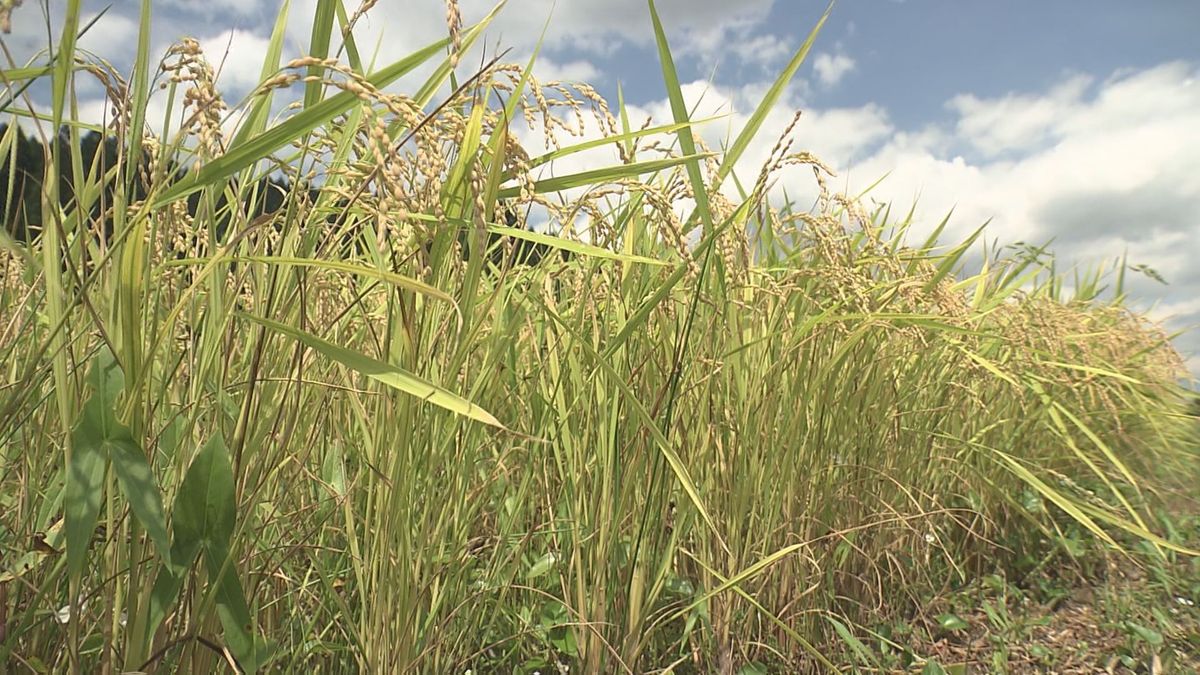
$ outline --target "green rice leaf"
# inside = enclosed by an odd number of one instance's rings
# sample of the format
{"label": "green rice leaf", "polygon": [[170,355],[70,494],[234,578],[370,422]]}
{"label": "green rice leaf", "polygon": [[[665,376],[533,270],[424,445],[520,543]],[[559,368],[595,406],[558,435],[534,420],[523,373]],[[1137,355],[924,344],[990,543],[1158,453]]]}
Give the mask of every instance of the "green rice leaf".
{"label": "green rice leaf", "polygon": [[648,0],[649,7],[665,83],[674,119],[680,127],[676,133],[683,153],[687,159],[686,169],[693,189],[692,194],[696,202],[696,211],[699,215],[706,235],[713,227],[713,219],[708,200],[708,189],[705,185],[686,106],[677,73],[664,30],[656,9],[654,0]]}
{"label": "green rice leaf", "polygon": [[237,312],[240,317],[297,340],[325,356],[363,375],[410,395],[459,415],[502,429],[507,429],[494,416],[473,403],[443,388],[433,384],[405,370],[333,344],[315,336],[275,321]]}
{"label": "green rice leaf", "polygon": [[[569,175],[539,180],[534,183],[534,191],[539,194],[554,193],[573,188],[613,182],[650,173],[656,173],[676,166],[708,157],[713,153],[701,153],[688,156],[645,161],[631,164],[619,165],[585,171]],[[521,187],[510,187],[499,191],[498,196],[502,199],[514,198],[520,194]]]}
{"label": "green rice leaf", "polygon": [[[235,147],[244,144],[250,137],[260,134],[266,129],[275,90],[269,89],[257,94],[249,114],[238,130],[230,144]],[[284,0],[280,8],[263,61],[259,79],[264,82],[278,71],[287,29],[290,6],[290,0]]]}
{"label": "green rice leaf", "polygon": [[489,232],[546,246],[567,251],[577,255],[602,259],[655,266],[668,266],[667,262],[642,256],[615,252],[607,249],[557,236],[545,234],[519,228],[494,225],[487,228]]}
{"label": "green rice leaf", "polygon": [[[320,269],[340,272],[373,279],[445,302],[453,306],[455,302],[452,296],[430,285],[413,278],[372,267],[338,260],[279,256],[227,256],[220,259],[231,262],[261,264],[288,267],[299,267]],[[213,258],[187,258],[168,262],[164,266],[169,267],[210,264]]]}
{"label": "green rice leaf", "polygon": [[[314,11],[308,55],[320,59],[328,58],[332,31],[335,17],[335,9],[337,5],[341,4],[340,0],[318,0]],[[305,84],[304,107],[309,108],[317,104],[320,99],[323,83],[319,80],[323,73],[323,68],[318,65],[310,65],[308,69],[308,75],[316,79]]]}

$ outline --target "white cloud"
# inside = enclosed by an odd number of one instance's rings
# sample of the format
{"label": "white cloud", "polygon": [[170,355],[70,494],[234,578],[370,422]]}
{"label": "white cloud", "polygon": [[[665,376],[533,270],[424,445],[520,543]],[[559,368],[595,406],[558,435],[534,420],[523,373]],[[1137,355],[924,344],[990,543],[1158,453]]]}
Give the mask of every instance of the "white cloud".
{"label": "white cloud", "polygon": [[1092,80],[1089,76],[1073,76],[1054,88],[1046,95],[1027,94],[1021,95],[1011,94],[998,99],[983,100],[971,94],[957,95],[946,106],[959,115],[957,131],[960,136],[989,157],[1012,151],[1025,151],[1044,146],[1046,142],[1060,137],[1059,123],[1081,107],[1083,97]]}
{"label": "white cloud", "polygon": [[542,81],[585,82],[591,84],[599,84],[604,79],[595,65],[586,60],[574,60],[562,63],[544,56],[539,56],[533,68],[534,74]]}
{"label": "white cloud", "polygon": [[[104,55],[113,45],[135,45],[138,38],[139,25],[136,19],[110,11],[100,18],[96,22],[78,41],[78,46],[82,49]],[[85,26],[95,18],[95,14],[82,17],[81,24]]]}
{"label": "white cloud", "polygon": [[[956,210],[946,237],[957,239],[990,218],[989,236],[1004,242],[1023,240],[1038,244],[1054,239],[1052,249],[1064,264],[1086,267],[1127,254],[1130,264],[1147,264],[1166,278],[1168,287],[1134,273],[1126,279],[1137,305],[1148,306],[1156,299],[1164,299],[1175,329],[1200,324],[1200,307],[1191,300],[1200,295],[1200,148],[1200,93],[1196,65],[1174,62],[1145,70],[1121,72],[1098,84],[1089,98],[1089,80],[1071,75],[1044,93],[1011,94],[991,99],[967,95],[955,97],[947,106],[958,115],[953,124],[931,130],[935,142],[915,144],[898,133],[868,158],[853,165],[853,185],[861,188],[890,170],[891,175],[876,191],[876,198],[905,206],[919,193],[917,237],[931,229],[952,207]],[[1177,343],[1185,352],[1200,353],[1200,336],[1192,332]],[[952,157],[953,147],[968,147],[980,153],[974,162]]]}
{"label": "white cloud", "polygon": [[271,10],[278,11],[279,0],[208,0],[201,2],[194,0],[156,0],[155,4],[189,13],[222,18],[228,21],[229,18],[243,18],[261,15]]}
{"label": "white cloud", "polygon": [[[892,175],[881,188],[881,194],[901,199],[922,191],[927,209],[944,211],[956,203],[974,217],[994,215],[996,229],[1023,239],[1054,236],[1074,242],[1098,241],[1109,235],[1114,242],[1143,243],[1156,229],[1165,232],[1195,229],[1200,208],[1200,181],[1195,175],[1200,167],[1200,91],[1191,65],[1174,63],[1104,81],[1091,101],[1083,99],[1081,79],[1073,77],[1046,93],[988,99],[956,97],[959,118],[953,129],[943,130],[959,144],[982,150],[1010,148],[1020,153],[997,160],[990,151],[978,162],[950,162],[943,147],[902,147],[899,136],[854,168],[860,181],[868,182],[890,170]],[[964,182],[976,174],[982,179],[974,189],[968,189]],[[1024,139],[1022,133],[1041,139],[1040,144]],[[1110,244],[1103,250],[1119,254]],[[1020,109],[1035,111],[1022,116]]]}
{"label": "white cloud", "polygon": [[199,40],[206,57],[218,74],[217,84],[219,89],[226,95],[242,96],[255,87],[259,82],[264,59],[269,46],[269,38],[249,31],[238,29],[231,29]]}
{"label": "white cloud", "polygon": [[[482,43],[490,48],[497,43],[528,54],[539,40],[549,18],[545,47],[551,52],[560,51],[574,54],[608,55],[629,44],[647,46],[653,43],[652,25],[645,0],[608,0],[604,2],[521,0],[520,5],[509,3],[490,26]],[[661,0],[656,5],[676,55],[702,56],[725,51],[733,36],[746,36],[746,27],[763,21],[774,0],[746,0],[734,4],[719,0]],[[367,58],[378,49],[378,64],[392,62],[447,35],[443,2],[423,0],[411,2],[378,3],[358,24],[354,34],[359,47]],[[292,6],[289,44],[308,45],[314,0],[301,0]],[[461,0],[460,5],[465,27],[482,19],[494,6],[493,0]],[[463,63],[478,62],[476,54]]]}
{"label": "white cloud", "polygon": [[845,75],[855,69],[856,63],[854,59],[844,54],[832,55],[828,53],[819,53],[814,60],[814,68],[821,83],[826,86],[833,86],[840,82]]}
{"label": "white cloud", "polygon": [[741,62],[756,65],[766,69],[772,68],[790,56],[794,49],[794,45],[789,41],[772,34],[747,35],[728,44],[729,51],[737,57]]}
{"label": "white cloud", "polygon": [[[684,49],[686,44],[698,42],[705,47],[721,46],[719,42],[721,36],[737,25],[762,21],[772,4],[772,0],[744,0],[735,4],[721,0],[663,0],[655,3],[661,19],[672,38],[672,44]],[[599,34],[616,35],[645,45],[652,42],[652,26],[646,3],[642,0],[608,0],[604,2],[557,3],[551,31],[560,34],[559,39],[566,42],[581,34]],[[530,14],[534,17],[544,17],[549,13],[544,11],[554,4],[551,0],[526,0],[528,7],[535,8],[540,5],[544,9],[539,13],[536,8]],[[486,6],[488,0],[481,0],[478,4]],[[536,18],[537,24],[539,31],[541,18]]]}

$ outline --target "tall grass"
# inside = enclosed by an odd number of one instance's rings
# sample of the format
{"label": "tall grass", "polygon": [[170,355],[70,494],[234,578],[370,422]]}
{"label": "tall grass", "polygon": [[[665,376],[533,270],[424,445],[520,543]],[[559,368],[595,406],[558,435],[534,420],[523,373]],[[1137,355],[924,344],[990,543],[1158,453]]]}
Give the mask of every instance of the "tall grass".
{"label": "tall grass", "polygon": [[[453,66],[493,18],[465,28],[450,11],[451,36],[383,68],[366,70],[347,27],[360,17],[327,0],[318,3],[309,55],[283,63],[284,5],[254,94],[227,109],[197,44],[183,40],[156,66],[149,55],[151,2],[145,0],[136,63],[126,80],[74,50],[80,3],[71,1],[49,71],[14,63],[3,73],[11,93],[33,78],[48,78],[53,110],[41,118],[17,100],[9,115],[77,138],[76,79],[98,76],[122,105],[109,128],[125,148],[115,165],[45,162],[41,236],[0,248],[0,552],[0,663],[10,672],[54,670],[472,672],[552,670],[560,664],[581,672],[732,671],[754,660],[788,671],[835,669],[839,648],[919,604],[925,592],[1053,550],[1056,526],[1070,518],[1106,542],[1120,529],[1170,547],[1147,527],[1147,502],[1162,467],[1187,467],[1176,356],[1163,333],[1132,314],[1100,289],[1112,277],[1087,277],[1066,298],[1062,279],[1033,258],[988,252],[981,272],[962,272],[970,245],[905,247],[910,222],[825,189],[826,168],[783,135],[756,180],[727,197],[732,171],[817,36],[815,28],[739,136],[714,153],[693,132],[660,22],[649,4],[675,120],[639,130],[586,86],[540,84],[526,68],[495,62],[476,72]],[[622,161],[587,173],[541,177],[537,168],[599,144],[582,140],[538,154],[516,140],[521,121],[568,138],[574,115],[593,115]],[[771,202],[768,187],[784,167],[811,166],[822,198],[810,212]],[[575,254],[529,266],[495,265],[487,233],[549,245]],[[261,176],[274,171],[321,189],[294,189],[279,211],[250,220]],[[562,238],[499,225],[501,200],[535,207],[566,230]],[[183,104],[165,120],[147,120],[148,98],[160,83]],[[412,94],[387,93],[386,86],[419,71],[432,73]],[[75,191],[60,200],[56,167],[70,165]],[[0,156],[12,159],[16,125],[8,126]],[[284,95],[300,103],[272,118]]]}

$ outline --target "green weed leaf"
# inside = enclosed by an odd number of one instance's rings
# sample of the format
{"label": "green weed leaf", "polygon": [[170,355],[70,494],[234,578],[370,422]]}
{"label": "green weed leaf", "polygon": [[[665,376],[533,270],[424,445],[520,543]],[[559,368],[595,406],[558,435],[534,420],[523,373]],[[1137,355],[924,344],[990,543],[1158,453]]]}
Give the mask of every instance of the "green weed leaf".
{"label": "green weed leaf", "polygon": [[556,556],[551,552],[544,555],[532,565],[525,575],[526,580],[532,580],[544,575],[552,569],[556,561]]}
{"label": "green weed leaf", "polygon": [[64,506],[68,569],[74,575],[81,571],[96,523],[104,492],[103,482],[107,463],[112,460],[120,489],[128,501],[134,516],[150,536],[163,559],[170,562],[170,550],[162,498],[151,469],[140,445],[133,437],[128,427],[118,421],[115,414],[117,399],[124,385],[123,375],[111,352],[104,350],[94,360],[88,379],[94,391],[84,406],[72,438],[72,452],[68,470]]}
{"label": "green weed leaf", "polygon": [[170,547],[162,497],[154,478],[153,472],[141,447],[129,434],[129,430],[121,426],[120,430],[122,437],[108,439],[108,447],[119,487],[127,500],[133,514],[149,535],[166,564],[170,565]]}
{"label": "green weed leaf", "polygon": [[949,631],[957,631],[967,629],[969,624],[959,616],[951,613],[947,613],[937,616],[938,625],[944,630]]}
{"label": "green weed leaf", "polygon": [[176,542],[199,542],[208,548],[215,544],[223,548],[227,547],[235,525],[236,505],[233,473],[227,449],[221,435],[214,435],[203,447],[192,462],[182,483],[176,501],[173,516],[173,532]]}

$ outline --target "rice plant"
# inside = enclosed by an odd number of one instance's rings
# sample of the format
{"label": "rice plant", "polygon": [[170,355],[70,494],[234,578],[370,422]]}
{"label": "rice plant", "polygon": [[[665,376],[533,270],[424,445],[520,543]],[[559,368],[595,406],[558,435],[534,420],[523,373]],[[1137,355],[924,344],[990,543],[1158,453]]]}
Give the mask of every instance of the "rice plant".
{"label": "rice plant", "polygon": [[[6,672],[295,672],[732,672],[753,662],[790,672],[837,670],[847,650],[883,618],[918,610],[924,592],[965,581],[1051,547],[1064,521],[1111,545],[1120,531],[1169,550],[1148,512],[1164,466],[1183,476],[1194,466],[1177,356],[1164,333],[1121,305],[1123,266],[1062,291],[1063,277],[1034,257],[990,249],[974,272],[963,263],[979,237],[945,246],[936,234],[914,248],[910,221],[826,188],[832,171],[784,134],[752,184],[736,182],[733,170],[818,36],[818,23],[739,133],[716,151],[694,134],[661,23],[649,2],[672,118],[638,127],[587,85],[539,82],[527,64],[461,62],[497,13],[465,27],[451,1],[447,36],[394,63],[367,68],[348,28],[364,16],[330,0],[318,1],[307,55],[284,61],[285,3],[264,59],[260,85],[241,102],[224,101],[208,58],[190,38],[151,55],[150,0],[144,0],[136,62],[128,74],[75,50],[80,2],[70,0],[55,48],[31,64],[5,64],[6,225],[0,235],[0,661]],[[808,211],[771,199],[771,185],[785,167],[808,166],[821,199]],[[108,90],[115,116],[100,128],[79,121],[74,86],[92,77]],[[547,177],[539,168],[595,147],[613,148],[619,161],[585,172]],[[16,187],[20,147],[45,153],[32,188]],[[549,149],[523,147],[518,124],[556,137]],[[177,102],[162,120],[148,119],[152,94]],[[507,209],[550,223],[551,233],[510,220]],[[48,89],[49,113],[30,103],[28,84]],[[569,254],[512,260],[529,244]],[[585,115],[604,131],[600,141],[581,137]],[[89,133],[113,152],[80,151]],[[405,94],[391,85],[431,73]]]}

